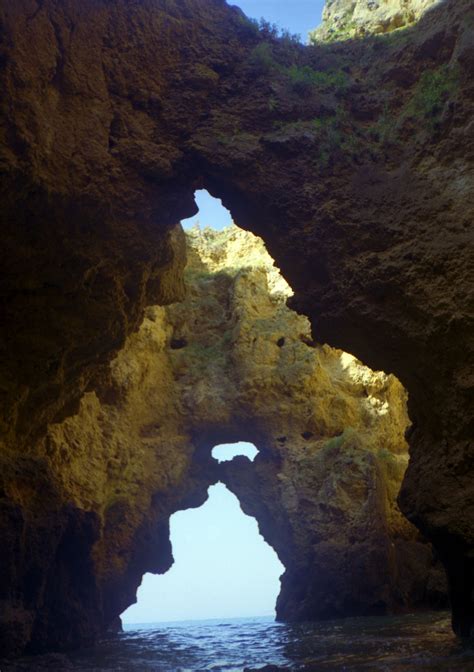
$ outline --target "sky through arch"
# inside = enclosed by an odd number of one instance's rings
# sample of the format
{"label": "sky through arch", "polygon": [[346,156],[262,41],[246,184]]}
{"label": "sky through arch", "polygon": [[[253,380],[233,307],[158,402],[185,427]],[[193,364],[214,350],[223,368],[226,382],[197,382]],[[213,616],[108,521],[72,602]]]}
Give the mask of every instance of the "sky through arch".
{"label": "sky through arch", "polygon": [[121,615],[125,624],[149,623],[201,619],[247,617],[274,615],[274,608],[280,587],[279,578],[284,569],[273,550],[259,534],[257,522],[242,512],[238,500],[222,483],[209,487],[209,498],[202,507],[178,512],[171,517],[171,539],[175,563],[166,574],[159,576],[146,574],[137,595],[138,602]]}

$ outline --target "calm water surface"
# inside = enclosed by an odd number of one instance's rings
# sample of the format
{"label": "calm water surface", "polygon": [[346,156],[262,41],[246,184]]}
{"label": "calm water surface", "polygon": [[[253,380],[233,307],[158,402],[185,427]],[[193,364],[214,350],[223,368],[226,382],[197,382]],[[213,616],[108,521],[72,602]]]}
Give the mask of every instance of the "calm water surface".
{"label": "calm water surface", "polygon": [[396,617],[360,618],[340,620],[316,624],[312,623],[292,625],[276,623],[270,618],[220,620],[126,626],[128,630],[113,640],[105,641],[95,649],[81,652],[73,658],[73,669],[83,672],[113,671],[118,672],[194,672],[200,670],[211,670],[215,672],[242,672],[246,666],[256,668],[271,664],[285,666],[293,670],[309,668],[316,671],[337,670],[341,671],[384,670],[403,672],[427,671],[474,672],[474,649],[461,646],[451,633],[449,613],[434,613]]}
{"label": "calm water surface", "polygon": [[97,647],[81,651],[69,656],[68,669],[80,672],[196,672],[202,670],[217,672],[243,672],[244,668],[257,669],[269,665],[276,665],[291,671],[307,670],[311,672],[342,671],[352,672],[385,670],[395,672],[474,672],[474,649],[462,646],[453,636],[448,613],[437,613],[396,617],[358,618],[333,621],[317,624],[311,623],[292,625],[276,623],[270,618],[197,621],[127,626],[126,632],[104,641]]}

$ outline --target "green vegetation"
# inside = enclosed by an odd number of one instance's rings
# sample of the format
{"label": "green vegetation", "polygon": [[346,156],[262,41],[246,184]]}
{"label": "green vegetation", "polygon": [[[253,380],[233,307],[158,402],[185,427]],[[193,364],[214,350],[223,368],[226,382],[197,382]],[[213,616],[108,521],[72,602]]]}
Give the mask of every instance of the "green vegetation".
{"label": "green vegetation", "polygon": [[343,89],[347,87],[348,83],[348,77],[346,73],[341,70],[323,71],[314,69],[307,65],[303,66],[292,65],[291,67],[281,70],[289,79],[294,89],[299,92],[306,93],[309,89],[314,88],[325,90],[333,88]]}
{"label": "green vegetation", "polygon": [[341,434],[330,439],[325,443],[324,448],[329,451],[338,451],[347,441],[354,440],[357,436],[356,432],[352,427],[347,427]]}
{"label": "green vegetation", "polygon": [[271,73],[284,79],[294,91],[302,95],[314,90],[325,92],[331,90],[345,90],[350,82],[349,76],[341,69],[318,70],[308,65],[299,65],[295,63],[289,66],[282,65],[275,58],[274,46],[269,42],[262,42],[253,49],[249,58],[249,63],[258,75],[267,75]]}
{"label": "green vegetation", "polygon": [[408,120],[415,120],[417,129],[433,132],[441,117],[445,104],[457,92],[459,85],[459,69],[444,65],[437,69],[423,72],[420,78],[413,88],[412,95],[399,112],[391,110],[387,101],[375,124],[372,125],[369,132],[372,139],[381,145],[395,140],[399,129]]}
{"label": "green vegetation", "polygon": [[210,281],[214,279],[214,275],[206,269],[206,270],[197,269],[193,268],[187,268],[185,272],[185,280],[190,283],[198,283],[201,281]]}
{"label": "green vegetation", "polygon": [[396,458],[392,452],[385,448],[380,448],[378,452],[378,458],[384,462],[392,463],[390,462],[396,462]]}
{"label": "green vegetation", "polygon": [[327,32],[322,36],[320,29],[315,29],[314,31],[310,31],[308,35],[310,45],[315,45],[323,43],[330,43],[352,39],[356,36],[358,27],[357,23],[350,21],[342,26],[338,30],[333,29]]}
{"label": "green vegetation", "polygon": [[437,69],[423,72],[415,88],[414,94],[405,108],[405,116],[423,117],[431,123],[435,122],[441,114],[445,103],[456,91],[459,85],[459,73],[457,68],[453,68],[448,65],[444,65]]}
{"label": "green vegetation", "polygon": [[339,108],[334,115],[316,118],[304,121],[288,122],[276,122],[275,127],[280,134],[286,136],[291,140],[291,135],[305,135],[309,141],[307,152],[311,151],[310,146],[312,138],[316,151],[314,157],[316,164],[321,167],[326,167],[330,161],[331,155],[338,151],[344,151],[353,154],[359,150],[359,140],[349,130],[345,109]]}
{"label": "green vegetation", "polygon": [[280,68],[279,64],[274,60],[272,45],[268,42],[261,42],[252,50],[249,61],[253,68],[260,74],[267,74],[273,70],[279,70]]}
{"label": "green vegetation", "polygon": [[276,111],[277,110],[279,105],[278,100],[275,96],[271,96],[268,101],[268,108],[270,112]]}
{"label": "green vegetation", "polygon": [[391,114],[388,103],[386,102],[381,113],[376,122],[371,128],[370,133],[372,139],[381,144],[384,144],[389,141],[394,127],[394,123],[395,123],[393,114]]}
{"label": "green vegetation", "polygon": [[266,20],[262,17],[258,22],[256,19],[250,18],[244,15],[240,15],[238,18],[239,23],[250,32],[256,36],[260,36],[267,40],[274,41],[279,40],[284,43],[301,44],[301,35],[292,33],[286,29],[280,29],[277,25]]}
{"label": "green vegetation", "polygon": [[297,44],[301,43],[301,35],[292,33],[286,29],[281,29],[274,23],[268,22],[262,17],[258,23],[259,33],[266,39],[279,40],[288,43]]}
{"label": "green vegetation", "polygon": [[239,14],[237,18],[238,24],[247,31],[255,36],[258,36],[259,30],[258,21],[255,20],[248,17],[243,14]]}

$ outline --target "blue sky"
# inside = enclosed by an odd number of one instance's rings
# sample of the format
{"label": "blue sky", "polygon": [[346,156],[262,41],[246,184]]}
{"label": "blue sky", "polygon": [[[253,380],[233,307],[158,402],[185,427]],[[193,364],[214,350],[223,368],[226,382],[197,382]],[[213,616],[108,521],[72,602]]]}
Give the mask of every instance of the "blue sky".
{"label": "blue sky", "polygon": [[303,41],[305,42],[308,32],[316,27],[320,23],[324,0],[228,0],[228,4],[236,5],[240,7],[249,17],[259,19],[262,17],[271,22],[276,24],[281,28],[287,28],[293,33],[297,33],[301,35]]}
{"label": "blue sky", "polygon": [[195,194],[195,198],[199,211],[194,217],[182,221],[183,228],[187,230],[198,223],[202,227],[209,226],[212,228],[220,230],[232,223],[232,219],[228,210],[223,207],[221,201],[210,196],[208,192],[204,190],[198,190]]}
{"label": "blue sky", "polygon": [[[280,588],[279,579],[284,570],[276,555],[259,534],[256,521],[242,512],[237,498],[219,483],[209,489],[209,499],[202,507],[178,512],[171,517],[171,538],[175,563],[165,575],[158,576],[146,574],[138,593],[138,603],[127,610],[122,616],[124,623],[138,623],[249,616],[273,615],[276,599]],[[251,444],[240,443],[214,449],[213,455],[219,459],[230,458],[236,454],[245,454],[252,459],[257,451]]]}

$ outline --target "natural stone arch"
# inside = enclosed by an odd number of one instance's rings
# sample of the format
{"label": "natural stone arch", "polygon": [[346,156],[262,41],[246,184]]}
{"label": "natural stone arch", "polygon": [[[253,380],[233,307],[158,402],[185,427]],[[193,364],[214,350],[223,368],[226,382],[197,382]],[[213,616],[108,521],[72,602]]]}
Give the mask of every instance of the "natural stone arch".
{"label": "natural stone arch", "polygon": [[[287,309],[285,302],[290,291],[258,238],[232,227],[221,232],[195,230],[188,233],[187,298],[171,306],[149,308],[140,330],[130,338],[111,366],[111,386],[100,401],[95,393],[85,395],[78,415],[50,427],[46,447],[52,458],[64,451],[71,456],[68,469],[60,468],[55,475],[77,508],[95,511],[100,532],[90,549],[98,582],[93,599],[103,606],[104,625],[112,621],[131,603],[144,571],[164,572],[172,562],[168,523],[171,512],[203,504],[209,485],[219,480],[238,496],[244,511],[257,519],[262,536],[274,549],[286,568],[276,614],[281,620],[302,620],[388,612],[443,603],[444,586],[430,548],[401,514],[395,502],[408,458],[403,434],[407,424],[405,392],[395,377],[370,371],[351,356],[313,343],[307,319]],[[251,442],[260,450],[253,463],[243,456],[219,465],[210,453],[216,443]]]}
{"label": "natural stone arch", "polygon": [[[239,224],[261,234],[295,292],[294,307],[311,317],[315,336],[350,351],[375,368],[394,371],[410,391],[412,460],[401,500],[405,512],[436,544],[450,575],[456,632],[468,636],[473,624],[472,590],[473,500],[470,462],[472,453],[472,311],[466,299],[472,290],[472,159],[467,150],[472,133],[472,3],[448,1],[401,35],[309,50],[267,37],[273,62],[261,58],[262,36],[220,0],[186,0],[179,13],[164,3],[143,6],[48,0],[32,12],[28,0],[21,0],[3,10],[2,88],[12,99],[2,110],[2,166],[3,296],[8,298],[2,378],[5,399],[2,409],[4,501],[2,519],[12,550],[5,551],[6,583],[1,594],[21,620],[25,602],[29,603],[21,587],[27,572],[41,572],[32,560],[39,537],[46,535],[53,550],[76,524],[79,538],[93,539],[96,533],[91,517],[83,510],[84,530],[63,511],[54,526],[46,503],[41,500],[42,524],[30,516],[23,493],[47,484],[61,504],[62,490],[56,491],[49,460],[35,444],[49,422],[72,414],[86,388],[107,388],[107,363],[141,321],[144,304],[171,301],[180,295],[179,263],[165,232],[193,211],[192,192],[204,183],[229,206]],[[313,81],[293,84],[291,62],[324,73]],[[423,96],[430,81],[438,84],[439,98],[426,108]],[[26,485],[16,489],[11,485],[19,469]],[[20,529],[32,541],[19,548]]]}

